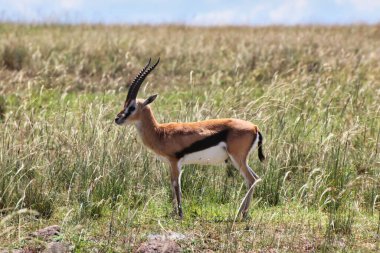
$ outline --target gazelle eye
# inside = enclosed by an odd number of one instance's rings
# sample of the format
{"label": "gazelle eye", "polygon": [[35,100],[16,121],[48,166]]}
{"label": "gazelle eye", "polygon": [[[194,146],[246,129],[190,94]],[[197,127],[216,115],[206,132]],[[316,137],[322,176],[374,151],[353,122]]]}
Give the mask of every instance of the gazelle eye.
{"label": "gazelle eye", "polygon": [[135,108],[136,107],[132,106],[130,107],[129,107],[128,111],[131,112],[135,110]]}

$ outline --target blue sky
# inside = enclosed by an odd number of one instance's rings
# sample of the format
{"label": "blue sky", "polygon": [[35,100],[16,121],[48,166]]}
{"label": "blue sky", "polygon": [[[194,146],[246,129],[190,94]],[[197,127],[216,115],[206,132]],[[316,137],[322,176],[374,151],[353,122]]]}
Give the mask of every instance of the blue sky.
{"label": "blue sky", "polygon": [[154,24],[167,23],[178,23],[192,25],[261,25],[282,24],[286,25],[305,24],[325,24],[380,23],[380,0],[272,0],[236,0],[207,0],[201,1],[195,0],[191,1],[181,0],[109,0],[105,1],[95,0],[0,0],[0,20],[5,21],[28,22],[94,23],[119,24],[127,23],[131,24],[146,23]]}

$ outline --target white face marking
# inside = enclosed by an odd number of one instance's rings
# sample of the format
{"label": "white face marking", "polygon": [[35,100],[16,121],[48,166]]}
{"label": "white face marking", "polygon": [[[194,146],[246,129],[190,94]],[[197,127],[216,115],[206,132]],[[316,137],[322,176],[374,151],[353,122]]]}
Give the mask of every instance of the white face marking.
{"label": "white face marking", "polygon": [[130,125],[131,123],[130,117],[135,114],[137,110],[136,106],[137,106],[135,101],[133,101],[127,106],[129,107],[124,108],[123,113],[119,113],[117,117],[116,123],[120,125]]}
{"label": "white face marking", "polygon": [[185,155],[180,161],[181,164],[194,164],[213,165],[217,165],[225,162],[226,159],[228,159],[228,155],[226,150],[226,146],[227,147],[225,142],[221,142],[217,145],[209,148],[196,152]]}
{"label": "white face marking", "polygon": [[135,114],[137,110],[137,105],[135,101],[132,101],[126,109],[125,107],[124,114],[127,115],[127,114],[131,115]]}

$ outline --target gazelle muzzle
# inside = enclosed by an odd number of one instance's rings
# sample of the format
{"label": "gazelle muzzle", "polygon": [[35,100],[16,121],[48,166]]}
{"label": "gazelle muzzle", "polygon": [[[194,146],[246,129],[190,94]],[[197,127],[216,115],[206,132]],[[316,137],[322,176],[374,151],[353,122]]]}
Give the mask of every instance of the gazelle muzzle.
{"label": "gazelle muzzle", "polygon": [[115,123],[119,125],[123,124],[126,119],[125,115],[123,114],[119,116],[119,114],[115,119]]}
{"label": "gazelle muzzle", "polygon": [[117,115],[115,119],[115,123],[119,125],[123,124],[133,113],[135,113],[137,107],[136,100],[130,100],[125,103],[125,106],[123,110],[117,114]]}

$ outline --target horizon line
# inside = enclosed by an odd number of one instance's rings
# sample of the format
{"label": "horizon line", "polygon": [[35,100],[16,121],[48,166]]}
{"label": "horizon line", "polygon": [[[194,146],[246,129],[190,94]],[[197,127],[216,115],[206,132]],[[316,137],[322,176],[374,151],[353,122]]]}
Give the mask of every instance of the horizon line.
{"label": "horizon line", "polygon": [[0,19],[0,25],[30,25],[41,26],[45,25],[60,26],[123,26],[148,26],[152,27],[165,26],[190,27],[199,28],[225,27],[248,28],[282,27],[339,27],[362,26],[380,26],[380,21],[374,22],[359,21],[351,22],[308,22],[303,22],[292,24],[275,23],[265,24],[253,24],[249,23],[245,24],[230,24],[226,23],[218,24],[206,24],[202,25],[183,22],[117,22],[104,22],[82,21],[78,22],[64,21],[50,21],[46,20],[42,21],[26,21],[4,20]]}

